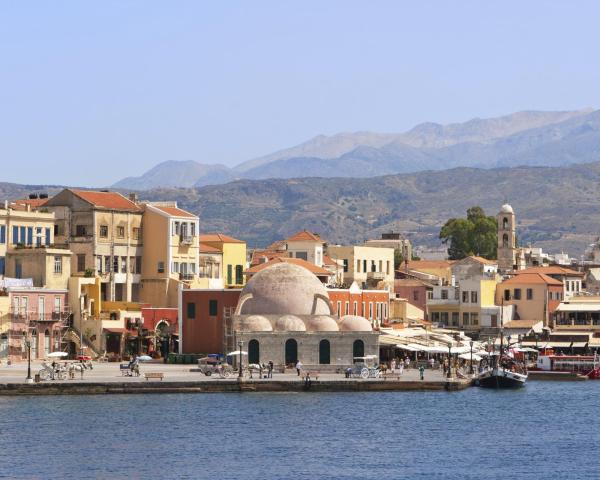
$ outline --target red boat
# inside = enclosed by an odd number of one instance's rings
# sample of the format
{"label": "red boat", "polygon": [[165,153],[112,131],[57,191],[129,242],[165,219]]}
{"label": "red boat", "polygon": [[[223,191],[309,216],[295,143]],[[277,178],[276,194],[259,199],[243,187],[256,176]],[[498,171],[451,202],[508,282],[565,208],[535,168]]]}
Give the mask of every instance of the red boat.
{"label": "red boat", "polygon": [[573,355],[569,356],[563,355],[543,355],[538,357],[535,370],[550,371],[573,372],[588,376],[591,379],[600,379],[600,359],[596,356],[591,356]]}

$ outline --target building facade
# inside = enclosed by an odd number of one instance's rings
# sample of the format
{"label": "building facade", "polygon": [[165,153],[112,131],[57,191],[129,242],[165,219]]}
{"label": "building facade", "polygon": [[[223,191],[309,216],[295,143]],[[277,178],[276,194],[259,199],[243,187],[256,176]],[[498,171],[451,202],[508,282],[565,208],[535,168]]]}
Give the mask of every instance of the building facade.
{"label": "building facade", "polygon": [[202,234],[199,239],[201,244],[218,249],[222,255],[222,260],[220,276],[223,280],[223,284],[225,288],[239,288],[244,285],[244,277],[243,273],[247,264],[246,242],[220,233],[212,233],[210,234]]}
{"label": "building facade", "polygon": [[380,281],[393,288],[394,272],[394,251],[392,248],[363,246],[335,246],[329,245],[327,248],[327,255],[335,260],[342,260],[344,273],[344,284],[351,285],[354,281],[362,288],[371,288],[378,285]]}

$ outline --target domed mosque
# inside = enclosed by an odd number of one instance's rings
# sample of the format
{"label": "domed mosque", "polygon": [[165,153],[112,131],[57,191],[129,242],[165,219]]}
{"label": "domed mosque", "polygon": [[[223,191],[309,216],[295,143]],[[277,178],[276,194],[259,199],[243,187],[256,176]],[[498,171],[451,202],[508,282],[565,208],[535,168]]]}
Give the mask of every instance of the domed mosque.
{"label": "domed mosque", "polygon": [[233,327],[237,341],[242,340],[250,363],[265,363],[272,361],[278,367],[294,365],[299,359],[306,368],[316,368],[324,372],[329,364],[332,369],[353,364],[353,357],[379,354],[378,334],[372,330],[371,322],[363,317],[348,315],[338,318],[333,312],[326,287],[316,276],[304,267],[291,263],[284,262],[272,265],[253,275],[242,290],[233,319]]}

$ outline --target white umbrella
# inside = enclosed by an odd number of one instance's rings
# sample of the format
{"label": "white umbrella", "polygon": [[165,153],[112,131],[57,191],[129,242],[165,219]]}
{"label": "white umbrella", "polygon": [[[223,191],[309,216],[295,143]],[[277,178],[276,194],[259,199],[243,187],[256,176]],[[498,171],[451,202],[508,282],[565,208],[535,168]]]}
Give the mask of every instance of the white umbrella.
{"label": "white umbrella", "polygon": [[231,352],[227,354],[229,356],[240,355],[247,355],[249,354],[245,351],[241,351],[237,350],[232,352]]}
{"label": "white umbrella", "polygon": [[144,355],[137,357],[139,361],[149,361],[153,358],[147,355]]}
{"label": "white umbrella", "polygon": [[52,358],[60,357],[64,357],[68,356],[68,352],[56,351],[48,354],[47,353],[47,357]]}

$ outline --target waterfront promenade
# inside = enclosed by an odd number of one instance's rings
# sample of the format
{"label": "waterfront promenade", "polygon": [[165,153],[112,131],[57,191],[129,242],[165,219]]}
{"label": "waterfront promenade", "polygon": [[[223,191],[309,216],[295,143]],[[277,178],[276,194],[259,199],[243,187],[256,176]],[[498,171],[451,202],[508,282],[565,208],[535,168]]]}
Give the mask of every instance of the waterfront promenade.
{"label": "waterfront promenade", "polygon": [[[157,363],[145,363],[141,365],[139,377],[122,376],[117,363],[95,363],[93,370],[85,370],[83,378],[77,372],[74,379],[44,381],[37,384],[26,384],[27,365],[21,363],[8,366],[4,365],[0,367],[0,394],[52,394],[119,393],[202,392],[269,391],[299,391],[303,390],[322,391],[443,390],[458,390],[469,387],[470,381],[453,379],[449,382],[439,370],[426,370],[424,380],[419,380],[419,372],[415,369],[406,371],[399,377],[395,375],[386,379],[347,379],[343,374],[329,373],[319,375],[318,381],[313,378],[309,386],[295,373],[274,373],[272,379],[260,379],[256,373],[252,378],[245,377],[241,385],[236,376],[225,379],[214,376],[208,377],[199,372],[190,371],[195,365],[177,365]],[[153,378],[146,381],[145,373],[163,373],[163,380]],[[38,361],[32,364],[32,377],[36,374],[42,366]]]}

